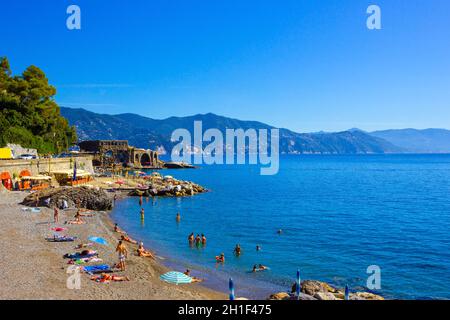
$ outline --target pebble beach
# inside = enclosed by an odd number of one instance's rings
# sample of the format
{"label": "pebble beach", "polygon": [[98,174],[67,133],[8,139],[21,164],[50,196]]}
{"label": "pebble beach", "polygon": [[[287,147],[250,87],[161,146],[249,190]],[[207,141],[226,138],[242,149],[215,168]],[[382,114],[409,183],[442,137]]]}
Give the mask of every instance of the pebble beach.
{"label": "pebble beach", "polygon": [[[68,289],[66,283],[68,277],[67,270],[68,266],[67,259],[62,258],[64,254],[81,251],[75,248],[77,244],[88,242],[87,238],[91,236],[102,237],[108,241],[108,245],[104,246],[95,244],[90,248],[97,251],[103,263],[112,265],[118,262],[115,247],[120,236],[113,231],[113,225],[108,216],[108,212],[98,212],[92,217],[83,218],[87,223],[83,225],[64,225],[64,221],[72,220],[76,210],[61,210],[59,214],[59,224],[53,223],[53,210],[43,207],[39,213],[21,210],[25,207],[20,204],[29,192],[10,192],[2,191],[0,195],[0,238],[2,245],[2,259],[0,259],[0,269],[2,273],[0,284],[0,299],[39,299],[52,300],[56,299],[73,300],[109,300],[113,299],[136,300],[197,300],[226,299],[226,294],[213,291],[197,284],[177,285],[168,284],[160,280],[159,276],[169,270],[160,263],[149,258],[137,257],[135,244],[126,243],[129,252],[127,262],[127,270],[123,272],[114,272],[115,275],[130,277],[130,281],[121,282],[99,283],[91,280],[88,274],[81,274],[81,289]],[[73,242],[54,243],[46,241],[45,238],[52,237],[54,233],[51,229],[56,226],[69,228],[64,234],[78,238]]]}

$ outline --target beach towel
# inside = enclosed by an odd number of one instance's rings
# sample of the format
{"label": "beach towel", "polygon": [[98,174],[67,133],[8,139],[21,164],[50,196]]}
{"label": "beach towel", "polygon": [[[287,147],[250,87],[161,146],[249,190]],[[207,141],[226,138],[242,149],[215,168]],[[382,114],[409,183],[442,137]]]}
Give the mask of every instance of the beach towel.
{"label": "beach towel", "polygon": [[47,238],[46,239],[47,241],[52,242],[72,242],[76,240],[77,238],[77,237],[59,236],[55,236],[57,237]]}
{"label": "beach towel", "polygon": [[78,260],[76,259],[88,258],[96,256],[98,256],[98,253],[96,252],[85,255],[80,254],[82,253],[76,253],[66,254],[65,253],[64,258],[73,259]]}
{"label": "beach towel", "polygon": [[68,228],[60,227],[55,227],[50,230],[52,230],[57,232],[66,231],[67,229]]}
{"label": "beach towel", "polygon": [[92,274],[105,273],[109,273],[113,272],[110,266],[109,266],[105,264],[101,264],[103,265],[88,266],[84,266],[83,269],[86,273]]}

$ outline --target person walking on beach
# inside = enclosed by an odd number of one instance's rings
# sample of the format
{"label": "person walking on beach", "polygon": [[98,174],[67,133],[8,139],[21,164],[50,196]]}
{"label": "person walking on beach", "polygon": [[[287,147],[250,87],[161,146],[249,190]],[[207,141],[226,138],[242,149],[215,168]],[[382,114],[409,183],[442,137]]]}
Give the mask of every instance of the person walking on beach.
{"label": "person walking on beach", "polygon": [[117,246],[116,248],[116,252],[118,252],[119,264],[121,271],[125,271],[126,267],[125,262],[128,252],[127,248],[126,247],[123,243],[122,241],[119,241]]}
{"label": "person walking on beach", "polygon": [[57,207],[55,205],[54,210],[54,223],[58,223],[59,219],[59,212]]}
{"label": "person walking on beach", "polygon": [[113,206],[115,206],[117,198],[117,194],[114,194],[113,201]]}

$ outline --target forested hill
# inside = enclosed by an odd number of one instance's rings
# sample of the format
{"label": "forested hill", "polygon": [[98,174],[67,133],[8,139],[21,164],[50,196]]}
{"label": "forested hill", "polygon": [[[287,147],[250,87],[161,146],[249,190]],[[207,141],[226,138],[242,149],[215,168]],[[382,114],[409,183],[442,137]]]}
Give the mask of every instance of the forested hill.
{"label": "forested hill", "polygon": [[13,143],[20,144],[24,147],[38,149],[38,153],[51,153],[60,152],[67,149],[71,144],[77,141],[75,128],[70,126],[65,118],[60,115],[60,108],[53,99],[56,93],[55,87],[51,86],[44,72],[35,66],[30,66],[20,75],[12,75],[8,59],[4,57],[0,59],[0,148],[9,143]]}
{"label": "forested hill", "polygon": [[[272,129],[270,125],[254,121],[244,121],[221,116],[210,113],[184,117],[172,117],[160,120],[129,113],[116,115],[99,114],[82,109],[74,109],[61,107],[61,111],[71,124],[76,126],[78,135],[81,140],[100,139],[124,139],[129,141],[131,145],[144,148],[163,149],[170,152],[174,144],[171,140],[171,134],[175,129],[182,128],[189,130],[193,136],[194,121],[202,121],[203,129],[216,128],[224,133],[227,128],[234,129]],[[285,129],[280,129],[280,152],[290,154],[316,153],[323,154],[358,154],[381,153],[394,153],[403,152],[404,150],[382,139],[357,130],[332,133],[298,133]]]}

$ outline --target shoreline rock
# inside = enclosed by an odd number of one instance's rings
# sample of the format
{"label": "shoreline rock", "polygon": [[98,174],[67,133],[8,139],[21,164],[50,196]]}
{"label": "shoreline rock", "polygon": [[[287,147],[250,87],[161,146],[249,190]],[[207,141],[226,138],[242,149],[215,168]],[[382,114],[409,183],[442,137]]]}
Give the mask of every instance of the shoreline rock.
{"label": "shoreline rock", "polygon": [[69,208],[75,208],[78,204],[82,208],[99,211],[112,210],[112,199],[103,189],[99,189],[83,186],[79,187],[68,187],[52,188],[43,190],[30,194],[23,200],[22,204],[28,206],[35,206],[37,201],[39,206],[43,206],[51,208],[56,205],[59,208],[64,208],[65,202]]}
{"label": "shoreline rock", "polygon": [[[344,289],[337,289],[325,282],[314,280],[305,280],[301,282],[301,289],[300,300],[344,300]],[[373,293],[367,292],[356,292],[354,293],[350,293],[349,300],[386,300],[381,296]],[[269,300],[296,300],[297,298],[292,294],[285,292],[281,292],[270,295]],[[295,291],[293,286],[291,291]]]}

